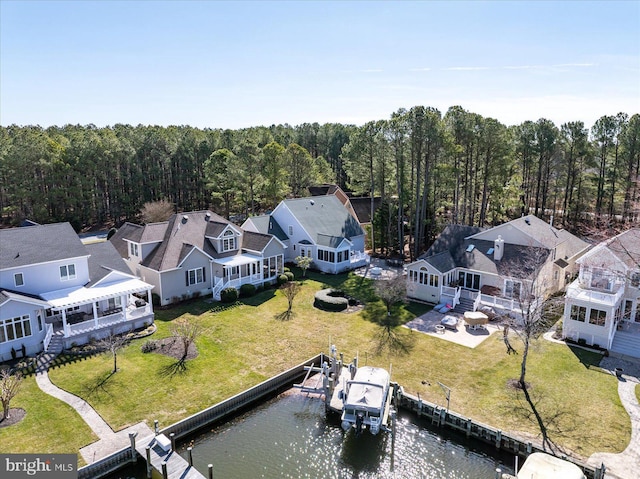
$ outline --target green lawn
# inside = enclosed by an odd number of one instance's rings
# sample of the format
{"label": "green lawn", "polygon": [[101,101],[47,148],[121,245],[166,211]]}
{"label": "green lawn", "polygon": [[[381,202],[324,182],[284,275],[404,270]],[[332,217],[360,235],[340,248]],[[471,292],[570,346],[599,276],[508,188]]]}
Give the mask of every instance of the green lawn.
{"label": "green lawn", "polygon": [[[93,405],[116,431],[142,420],[151,425],[156,418],[165,426],[218,402],[311,357],[321,351],[327,352],[330,341],[349,359],[358,354],[362,364],[392,368],[392,378],[409,392],[441,404],[445,402],[438,380],[451,388],[451,409],[480,421],[508,431],[531,435],[536,433],[536,426],[519,411],[522,394],[507,388],[507,380],[518,377],[521,355],[507,355],[500,336],[494,335],[474,350],[400,327],[395,342],[391,342],[374,320],[384,312],[381,303],[370,302],[373,297],[370,282],[354,275],[324,275],[309,273],[304,286],[294,302],[294,317],[286,322],[277,318],[286,308],[286,301],[279,291],[267,290],[245,301],[243,305],[219,312],[210,312],[217,305],[202,300],[156,312],[157,331],[151,338],[156,339],[168,336],[171,322],[179,317],[198,322],[204,331],[197,341],[199,356],[188,362],[186,371],[173,374],[173,359],[157,354],[140,352],[145,339],[134,341],[118,355],[119,373],[109,376],[113,360],[105,354],[74,362],[50,371],[51,380],[59,386],[81,396]],[[560,432],[552,436],[565,447],[585,456],[597,451],[622,451],[630,438],[629,419],[618,398],[616,379],[599,371],[596,366],[601,356],[540,340],[531,351],[527,377],[543,414],[550,416],[559,412]],[[25,424],[8,429],[24,432],[18,438],[13,431],[0,429],[0,443],[11,442],[10,450],[76,452],[79,447],[92,441],[91,432],[78,425],[79,418],[60,420],[57,411],[65,406],[38,391],[35,384],[25,388],[15,400],[28,410],[28,417],[39,416],[53,434],[46,436]],[[362,312],[348,314],[323,312],[313,308],[313,293],[326,286],[339,287],[369,302]],[[427,310],[423,305],[408,304],[396,312],[405,321]],[[66,434],[69,423],[88,433]]]}

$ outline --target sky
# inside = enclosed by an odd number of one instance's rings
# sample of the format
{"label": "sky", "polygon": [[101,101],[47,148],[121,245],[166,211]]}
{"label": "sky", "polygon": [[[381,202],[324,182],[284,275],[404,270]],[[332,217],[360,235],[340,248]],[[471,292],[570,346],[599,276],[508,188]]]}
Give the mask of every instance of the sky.
{"label": "sky", "polygon": [[37,125],[92,124],[100,127],[118,124],[189,125],[201,128],[240,128],[272,124],[337,123],[361,125],[372,120],[388,119],[394,111],[419,105],[438,108],[443,115],[454,104],[509,125],[546,118],[559,125],[569,121],[583,121],[588,128],[603,115],[640,113],[640,1],[380,1],[105,1],[0,0],[0,125]]}

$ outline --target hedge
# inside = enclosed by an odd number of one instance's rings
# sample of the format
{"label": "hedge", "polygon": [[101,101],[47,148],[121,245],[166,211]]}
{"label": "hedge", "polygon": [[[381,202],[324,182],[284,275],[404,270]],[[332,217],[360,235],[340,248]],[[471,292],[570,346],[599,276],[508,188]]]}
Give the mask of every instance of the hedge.
{"label": "hedge", "polygon": [[221,298],[221,302],[226,303],[230,303],[236,301],[238,298],[238,291],[233,287],[229,287],[224,289],[223,289],[220,294]]}
{"label": "hedge", "polygon": [[252,284],[243,284],[240,288],[240,296],[243,297],[249,297],[253,296],[256,292],[256,287]]}
{"label": "hedge", "polygon": [[347,309],[349,304],[349,299],[345,297],[345,293],[342,291],[330,288],[318,291],[315,296],[314,306],[320,309],[337,312]]}

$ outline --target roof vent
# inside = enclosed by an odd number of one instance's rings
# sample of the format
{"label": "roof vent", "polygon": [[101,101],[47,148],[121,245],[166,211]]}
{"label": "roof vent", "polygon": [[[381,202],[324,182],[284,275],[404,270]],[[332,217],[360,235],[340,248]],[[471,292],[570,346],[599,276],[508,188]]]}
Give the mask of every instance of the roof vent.
{"label": "roof vent", "polygon": [[525,217],[524,220],[527,225],[531,225],[531,223],[529,217]]}
{"label": "roof vent", "polygon": [[312,198],[312,200],[310,200],[310,204],[313,205],[315,204],[315,202]]}
{"label": "roof vent", "polygon": [[211,215],[210,211],[209,213],[208,211],[205,215],[205,219],[208,221],[210,219]]}

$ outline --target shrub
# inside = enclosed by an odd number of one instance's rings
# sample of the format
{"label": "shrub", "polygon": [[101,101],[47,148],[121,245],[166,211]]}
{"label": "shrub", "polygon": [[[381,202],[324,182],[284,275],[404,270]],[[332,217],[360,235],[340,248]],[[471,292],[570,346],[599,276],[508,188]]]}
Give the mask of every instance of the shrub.
{"label": "shrub", "polygon": [[283,274],[279,276],[278,275],[277,283],[278,281],[278,285],[280,285],[284,284],[289,281],[289,278],[285,275],[287,274]]}
{"label": "shrub", "polygon": [[345,293],[341,291],[333,289],[324,289],[317,292],[315,296],[314,306],[320,309],[336,312],[346,310],[349,304],[349,299],[345,297]]}
{"label": "shrub", "polygon": [[284,273],[290,272],[291,270],[290,268],[285,266],[283,270]]}
{"label": "shrub", "polygon": [[151,340],[147,340],[141,347],[141,352],[144,353],[148,353],[153,351],[157,349],[157,344],[156,342]]}
{"label": "shrub", "polygon": [[238,296],[238,291],[233,287],[230,287],[223,289],[220,294],[221,296],[221,302],[226,303],[231,303],[237,301],[239,294]]}
{"label": "shrub", "polygon": [[240,297],[249,297],[253,296],[256,292],[256,287],[252,284],[243,284],[240,288]]}
{"label": "shrub", "polygon": [[287,271],[283,274],[288,278],[288,281],[293,281],[295,277],[293,272],[289,271]]}
{"label": "shrub", "polygon": [[161,301],[160,296],[156,293],[152,293],[152,302],[153,306],[160,306]]}

